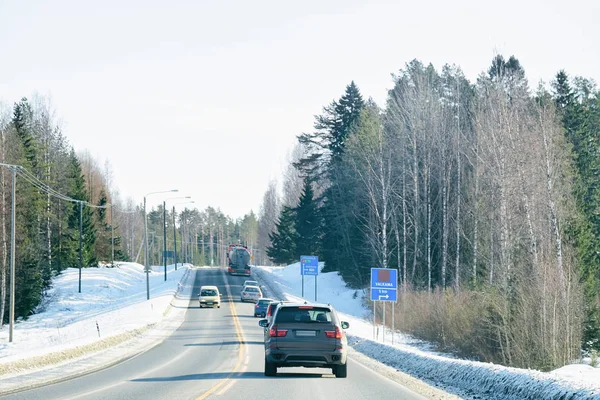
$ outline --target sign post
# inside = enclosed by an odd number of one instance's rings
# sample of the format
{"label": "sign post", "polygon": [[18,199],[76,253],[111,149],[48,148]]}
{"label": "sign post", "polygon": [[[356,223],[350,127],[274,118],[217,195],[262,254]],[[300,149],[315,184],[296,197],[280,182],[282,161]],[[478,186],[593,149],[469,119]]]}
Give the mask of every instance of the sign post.
{"label": "sign post", "polygon": [[302,277],[302,297],[304,297],[304,275],[311,276],[315,276],[315,301],[317,301],[317,277],[319,272],[318,261],[318,256],[301,256],[301,270],[300,270]]}
{"label": "sign post", "polygon": [[[397,300],[397,281],[398,283],[397,275],[398,271],[395,269],[385,268],[371,268],[371,300],[373,301],[374,317],[374,329],[375,327],[375,301],[391,302],[395,303]],[[385,340],[385,304],[384,302],[383,313],[383,340]]]}

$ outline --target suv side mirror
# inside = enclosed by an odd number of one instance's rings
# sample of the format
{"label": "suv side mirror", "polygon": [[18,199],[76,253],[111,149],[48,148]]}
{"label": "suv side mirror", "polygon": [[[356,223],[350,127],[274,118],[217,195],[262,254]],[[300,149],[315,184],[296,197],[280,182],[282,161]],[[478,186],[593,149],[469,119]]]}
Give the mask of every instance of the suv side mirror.
{"label": "suv side mirror", "polygon": [[342,321],[341,324],[342,329],[348,329],[350,325],[349,324],[348,322],[344,321]]}
{"label": "suv side mirror", "polygon": [[219,293],[219,297],[222,297],[222,293]]}
{"label": "suv side mirror", "polygon": [[260,321],[259,319],[258,325],[264,328],[266,328],[268,325],[268,320],[266,319],[261,319]]}

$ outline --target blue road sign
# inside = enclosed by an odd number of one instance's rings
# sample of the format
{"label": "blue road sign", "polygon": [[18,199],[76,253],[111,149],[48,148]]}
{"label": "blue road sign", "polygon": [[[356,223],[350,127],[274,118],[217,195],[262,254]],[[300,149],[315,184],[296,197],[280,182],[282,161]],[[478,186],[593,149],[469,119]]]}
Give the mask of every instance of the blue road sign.
{"label": "blue road sign", "polygon": [[314,276],[318,275],[319,273],[318,260],[318,256],[301,256],[301,275]]}
{"label": "blue road sign", "polygon": [[394,302],[397,301],[397,290],[389,289],[379,289],[371,288],[371,300],[374,301],[390,301]]}
{"label": "blue road sign", "polygon": [[391,301],[395,302],[397,299],[397,269],[381,268],[371,268],[371,301]]}

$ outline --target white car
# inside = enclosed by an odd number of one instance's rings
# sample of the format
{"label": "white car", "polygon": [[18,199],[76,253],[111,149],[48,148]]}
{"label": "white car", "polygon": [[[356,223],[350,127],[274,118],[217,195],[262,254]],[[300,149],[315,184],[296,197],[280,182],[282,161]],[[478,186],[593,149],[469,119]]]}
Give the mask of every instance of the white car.
{"label": "white car", "polygon": [[262,294],[260,287],[256,286],[245,286],[242,291],[241,294],[241,300],[242,302],[249,301],[255,302],[259,299],[263,297]]}
{"label": "white car", "polygon": [[199,308],[208,307],[216,307],[220,308],[221,298],[221,294],[216,286],[202,286],[200,290],[199,299]]}
{"label": "white car", "polygon": [[255,286],[260,287],[259,283],[257,281],[251,280],[246,280],[245,282],[244,280],[243,288],[245,288],[247,286]]}

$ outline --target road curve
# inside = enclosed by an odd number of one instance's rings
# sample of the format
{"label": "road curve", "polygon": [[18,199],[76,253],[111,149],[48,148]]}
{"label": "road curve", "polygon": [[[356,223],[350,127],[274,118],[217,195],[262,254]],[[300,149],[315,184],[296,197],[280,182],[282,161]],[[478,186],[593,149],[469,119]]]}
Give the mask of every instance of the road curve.
{"label": "road curve", "polygon": [[328,369],[281,368],[276,377],[265,377],[263,373],[264,352],[263,345],[263,331],[258,325],[258,318],[253,318],[253,304],[240,302],[239,295],[245,277],[229,277],[219,268],[202,268],[196,270],[193,293],[198,294],[200,285],[216,285],[223,294],[223,303],[220,309],[199,309],[197,299],[190,300],[184,321],[180,327],[161,344],[138,356],[106,369],[91,374],[54,384],[1,397],[10,400],[97,399],[130,399],[193,400],[216,399],[282,398],[294,400],[343,398],[348,399],[423,399],[423,397],[376,373],[359,363],[349,359],[348,379],[336,379]]}

